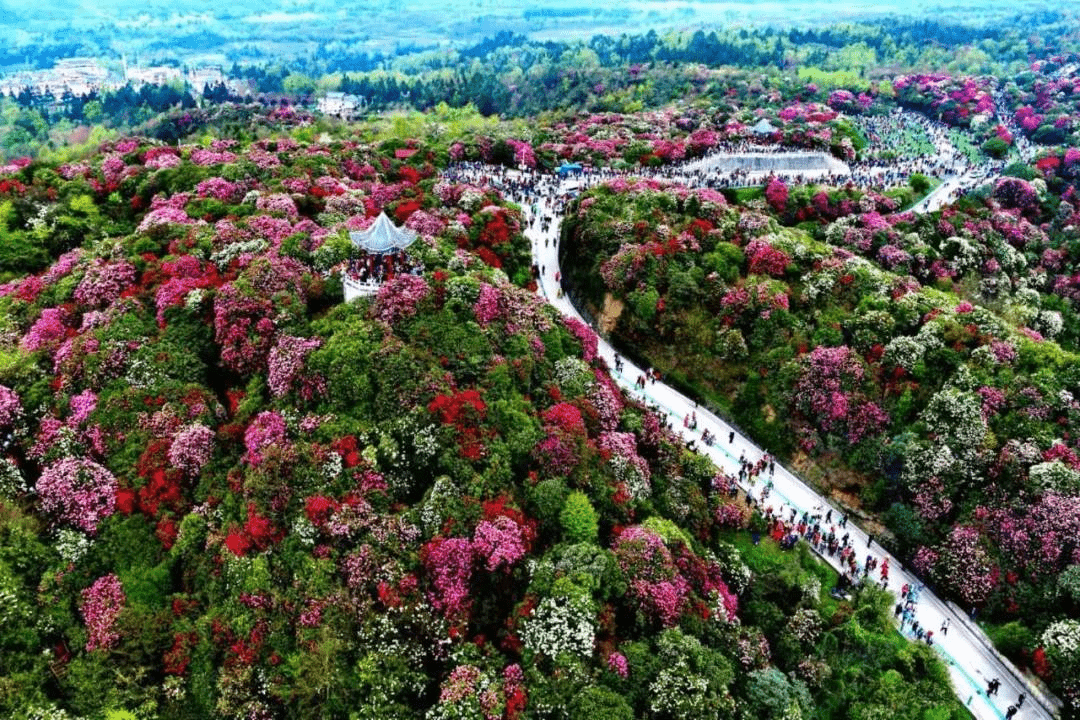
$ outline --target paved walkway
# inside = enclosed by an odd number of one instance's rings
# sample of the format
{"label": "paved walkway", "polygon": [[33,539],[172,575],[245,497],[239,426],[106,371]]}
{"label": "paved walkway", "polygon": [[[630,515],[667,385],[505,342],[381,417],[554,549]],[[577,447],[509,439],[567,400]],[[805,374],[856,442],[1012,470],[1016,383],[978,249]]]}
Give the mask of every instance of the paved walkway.
{"label": "paved walkway", "polygon": [[[957,696],[979,720],[1003,720],[1008,707],[1023,693],[1026,698],[1015,720],[1047,719],[1054,717],[1053,704],[1056,698],[1044,698],[1027,684],[1017,669],[993,650],[984,634],[953,603],[945,603],[928,590],[921,590],[915,619],[934,634],[934,647],[948,667]],[[673,428],[688,440],[696,439],[699,452],[704,452],[729,476],[738,477],[740,455],[755,463],[765,452],[725,422],[662,382],[650,382],[643,392],[635,389],[634,382],[645,371],[624,358],[622,373],[611,373],[617,382],[629,393],[667,414]],[[534,264],[545,269],[539,280],[540,292],[564,314],[585,321],[565,296],[557,297],[559,267],[558,252],[561,218],[558,208],[544,200],[540,204],[540,214],[549,213],[554,219],[547,233],[543,233],[539,222],[527,224],[526,235],[531,240]],[[812,513],[827,512],[828,503],[791,472],[777,463],[769,501],[775,508],[781,505]],[[904,583],[918,588],[922,583],[895,559],[876,544],[869,544],[866,533],[849,522],[846,529],[862,563],[868,552],[881,560],[888,558],[890,567],[887,587],[898,595]],[[598,350],[610,368],[614,368],[615,350],[601,336]],[[696,411],[698,431],[683,430],[683,417]],[[717,439],[712,448],[701,443],[700,432],[706,429]],[[987,683],[995,677],[1000,681],[1000,688],[994,696],[987,696]],[[744,486],[745,490],[759,498],[765,478],[759,478],[757,489]],[[838,558],[821,555],[824,560],[839,570]],[[951,624],[946,633],[940,630],[946,618]],[[726,442],[731,432],[735,433],[733,443]],[[879,581],[879,572],[870,577]]]}

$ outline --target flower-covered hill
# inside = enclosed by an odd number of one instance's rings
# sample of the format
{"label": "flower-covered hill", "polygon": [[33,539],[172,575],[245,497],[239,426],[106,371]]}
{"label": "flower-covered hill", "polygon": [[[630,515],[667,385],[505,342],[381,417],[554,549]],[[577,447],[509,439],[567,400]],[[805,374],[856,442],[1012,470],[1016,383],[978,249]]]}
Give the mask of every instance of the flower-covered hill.
{"label": "flower-covered hill", "polygon": [[[729,207],[719,195],[655,181],[615,181],[584,194],[564,222],[562,256],[589,260],[562,264],[570,287],[589,308],[613,322],[615,344],[698,397],[714,402],[767,448],[801,464],[815,457],[822,483],[860,494],[864,508],[878,512],[892,534],[884,540],[942,591],[997,623],[1013,622],[1008,650],[1043,673],[1075,705],[1078,699],[1076,646],[1050,627],[1080,628],[1080,599],[1076,582],[1080,559],[1080,409],[1080,356],[1046,339],[1027,324],[1061,317],[1043,309],[1036,279],[1014,291],[1009,283],[1026,257],[1005,239],[994,245],[994,228],[1029,227],[1044,238],[1033,250],[1045,253],[1047,231],[1060,242],[1059,271],[1071,258],[1070,229],[1037,220],[1044,213],[1029,183],[1006,177],[979,202],[919,223],[908,214],[889,214],[869,195],[857,211],[822,227],[823,243],[800,229],[779,227],[764,201]],[[1004,298],[1023,295],[1028,309],[997,313],[950,293],[951,283],[922,286],[917,278],[951,277],[950,268],[976,273],[985,262]],[[1015,258],[1007,268],[988,266],[998,245],[1003,257]],[[892,252],[906,255],[904,262],[889,262],[884,247],[895,240]],[[1017,189],[1030,189],[1031,197],[1018,204],[1012,199]],[[877,257],[893,272],[877,266],[866,258]],[[950,243],[971,249],[951,252]],[[913,239],[903,229],[919,228]]]}
{"label": "flower-covered hill", "polygon": [[[440,179],[426,146],[299,143],[287,137],[242,146],[226,142],[176,148],[127,139],[61,168],[21,162],[3,168],[3,245],[0,314],[0,715],[15,718],[586,718],[788,717],[792,712],[881,712],[901,694],[911,716],[962,717],[942,667],[926,646],[909,646],[891,632],[887,597],[869,588],[850,603],[829,599],[830,572],[800,553],[763,555],[753,576],[726,537],[749,519],[710,464],[681,447],[657,415],[620,394],[596,354],[596,336],[509,281],[530,282],[520,212],[492,190]],[[373,299],[344,304],[335,269],[356,258],[346,235],[383,211],[421,234],[409,253],[424,271],[390,278]]]}

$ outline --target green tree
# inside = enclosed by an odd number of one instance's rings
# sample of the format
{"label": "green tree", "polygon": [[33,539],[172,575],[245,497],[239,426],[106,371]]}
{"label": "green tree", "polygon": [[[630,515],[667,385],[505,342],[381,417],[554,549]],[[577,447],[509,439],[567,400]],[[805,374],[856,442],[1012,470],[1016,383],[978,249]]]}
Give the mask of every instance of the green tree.
{"label": "green tree", "polygon": [[579,491],[573,491],[567,498],[560,515],[560,519],[564,539],[569,542],[595,542],[598,534],[598,520],[596,512],[587,496]]}

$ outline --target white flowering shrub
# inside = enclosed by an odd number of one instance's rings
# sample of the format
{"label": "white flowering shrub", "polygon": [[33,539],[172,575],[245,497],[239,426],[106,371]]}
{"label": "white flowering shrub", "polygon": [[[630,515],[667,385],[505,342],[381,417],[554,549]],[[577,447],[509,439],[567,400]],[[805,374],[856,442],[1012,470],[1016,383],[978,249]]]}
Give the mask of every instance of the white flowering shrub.
{"label": "white flowering shrub", "polygon": [[1064,597],[1069,598],[1075,603],[1080,603],[1080,564],[1071,564],[1059,576],[1057,582],[1057,588],[1060,595]]}
{"label": "white flowering shrub", "polygon": [[82,532],[67,528],[61,528],[57,533],[55,547],[62,559],[67,563],[75,564],[88,552],[92,545],[92,541]]}
{"label": "white flowering shrub", "polygon": [[1060,334],[1064,327],[1064,322],[1060,311],[1042,310],[1032,319],[1032,327],[1039,332],[1046,338],[1053,338]]}
{"label": "white flowering shrub", "polygon": [[6,628],[14,627],[26,621],[28,606],[20,599],[18,591],[18,580],[5,571],[0,573],[0,624]]}
{"label": "white flowering shrub", "polygon": [[425,499],[421,505],[419,514],[420,522],[425,534],[431,535],[437,532],[448,516],[449,502],[460,497],[460,491],[451,479],[444,475],[436,478],[432,484]]}
{"label": "white flowering shrub", "polygon": [[1080,654],[1080,621],[1069,619],[1063,619],[1050,624],[1043,633],[1041,637],[1041,643],[1049,650],[1055,651],[1070,660],[1076,660]]}
{"label": "white flowering shrub", "polygon": [[588,657],[593,651],[595,632],[593,617],[595,613],[590,600],[583,596],[574,598],[566,597],[550,597],[543,599],[524,623],[522,638],[526,648],[534,653],[554,658],[563,653]]}
{"label": "white flowering shrub", "polygon": [[232,261],[243,255],[249,254],[254,255],[262,253],[268,248],[268,242],[263,239],[254,239],[244,241],[229,243],[212,254],[210,260],[222,271],[226,269]]}
{"label": "white flowering shrub", "polygon": [[942,246],[942,251],[945,256],[951,258],[957,270],[962,272],[976,268],[981,262],[981,249],[979,245],[968,237],[952,236],[945,240]]}
{"label": "white flowering shrub", "polygon": [[571,397],[583,395],[590,389],[595,380],[592,372],[588,365],[579,357],[568,356],[556,362],[554,368],[556,380],[560,388],[566,396]]}
{"label": "white flowering shrub", "polygon": [[904,464],[902,474],[903,481],[911,489],[916,489],[926,480],[931,477],[943,477],[954,471],[958,460],[947,445],[918,442],[907,444],[904,451]]}
{"label": "white flowering shrub", "polygon": [[947,387],[935,394],[929,402],[923,416],[931,432],[944,439],[955,454],[966,456],[978,452],[988,432],[988,428],[982,415],[981,402],[973,393],[963,392],[954,387]]}
{"label": "white flowering shrub", "polygon": [[706,561],[716,561],[722,569],[723,576],[730,590],[738,595],[742,593],[749,587],[754,575],[749,567],[744,563],[736,547],[721,541],[716,543],[715,552],[705,556]]}
{"label": "white flowering shrub", "polygon": [[894,338],[885,346],[883,360],[887,364],[895,365],[909,371],[922,360],[928,350],[940,348],[943,344],[939,336],[939,326],[935,323],[929,323],[921,327],[917,335],[913,336],[898,336]]}
{"label": "white flowering shrub", "polygon": [[319,529],[303,514],[299,514],[290,529],[290,536],[296,538],[302,546],[310,548],[314,546],[318,537]]}
{"label": "white flowering shrub", "polygon": [[62,709],[51,705],[47,707],[36,706],[29,709],[25,712],[25,716],[26,720],[79,720],[80,716],[74,716]]}
{"label": "white flowering shrub", "polygon": [[732,668],[717,652],[702,645],[697,638],[685,634],[677,627],[662,632],[657,641],[657,652],[661,668],[649,685],[651,717],[687,720],[710,717],[730,717],[734,710],[734,702],[726,690],[733,676]]}
{"label": "white flowering shrub", "polygon": [[27,490],[27,486],[25,480],[16,464],[7,458],[0,458],[0,498],[13,499]]}
{"label": "white flowering shrub", "polygon": [[1080,473],[1067,466],[1057,459],[1051,462],[1044,462],[1033,465],[1029,470],[1029,480],[1032,488],[1042,492],[1054,492],[1066,494],[1073,494],[1080,493]]}

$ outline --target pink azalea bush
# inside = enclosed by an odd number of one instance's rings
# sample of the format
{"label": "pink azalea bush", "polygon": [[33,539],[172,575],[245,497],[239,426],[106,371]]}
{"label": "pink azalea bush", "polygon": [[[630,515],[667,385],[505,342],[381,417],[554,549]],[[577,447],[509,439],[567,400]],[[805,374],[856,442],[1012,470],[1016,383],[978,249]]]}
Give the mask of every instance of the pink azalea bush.
{"label": "pink azalea bush", "polygon": [[126,603],[126,597],[119,579],[114,573],[100,577],[89,587],[82,591],[80,598],[80,609],[89,634],[85,648],[88,653],[99,649],[107,650],[115,646],[120,639],[119,635],[114,629],[115,624]]}
{"label": "pink azalea bush", "polygon": [[875,403],[863,399],[861,391],[865,375],[863,364],[857,353],[847,346],[834,347],[817,347],[802,360],[800,373],[792,392],[793,403],[800,412],[819,426],[824,432],[842,434],[850,444],[857,443],[865,437],[882,431],[889,423],[888,415]]}
{"label": "pink azalea bush", "polygon": [[123,290],[134,281],[136,272],[134,266],[125,261],[113,262],[98,260],[89,267],[75,291],[75,298],[80,304],[94,308],[105,307],[117,299]]}
{"label": "pink azalea bush", "polygon": [[169,462],[191,477],[197,476],[213,454],[215,435],[213,430],[199,423],[194,423],[179,429],[174,436],[168,451]]}
{"label": "pink azalea bush", "polygon": [[90,459],[65,458],[48,466],[43,470],[36,487],[43,510],[54,517],[57,521],[72,525],[91,535],[96,534],[99,523],[114,513],[118,486],[116,478],[105,468]]}
{"label": "pink azalea bush", "polygon": [[0,428],[9,428],[19,420],[22,416],[23,410],[20,398],[16,392],[4,385],[0,385]]}
{"label": "pink azalea bush", "polygon": [[71,398],[70,403],[70,409],[71,413],[68,422],[72,426],[78,426],[85,422],[91,413],[96,409],[97,403],[97,394],[88,389]]}
{"label": "pink azalea bush", "polygon": [[485,562],[486,569],[490,572],[502,569],[507,571],[526,554],[526,545],[523,531],[520,525],[510,517],[500,515],[491,520],[482,520],[476,527],[472,542],[473,549],[477,556]]}
{"label": "pink azalea bush", "polygon": [[296,388],[304,399],[308,400],[325,390],[325,380],[321,377],[304,372],[304,360],[310,353],[321,346],[322,342],[320,338],[304,338],[282,335],[275,346],[270,350],[268,361],[268,385],[273,396],[279,397]]}
{"label": "pink azalea bush", "polygon": [[284,418],[275,411],[263,411],[258,414],[245,430],[244,441],[246,452],[244,456],[245,461],[252,465],[259,465],[263,459],[263,451],[269,448],[285,446],[287,429]]}
{"label": "pink azalea bush", "polygon": [[421,277],[410,275],[400,275],[381,286],[376,296],[373,311],[376,318],[391,325],[416,313],[418,304],[428,297],[430,290],[428,283]]}
{"label": "pink azalea bush", "polygon": [[680,574],[670,550],[659,536],[641,526],[634,526],[624,530],[615,542],[613,548],[619,567],[630,581],[631,592],[644,612],[658,620],[666,627],[671,627],[676,623],[685,607],[690,588],[688,583]]}
{"label": "pink azalea bush", "polygon": [[429,593],[429,598],[433,606],[451,620],[467,615],[472,603],[470,596],[470,585],[475,557],[473,542],[466,538],[445,538],[437,537],[422,547],[421,559],[432,579],[432,588]]}
{"label": "pink azalea bush", "polygon": [[53,349],[67,336],[69,329],[66,324],[69,314],[62,308],[45,308],[26,334],[24,335],[20,344],[23,349],[29,352],[45,349]]}

